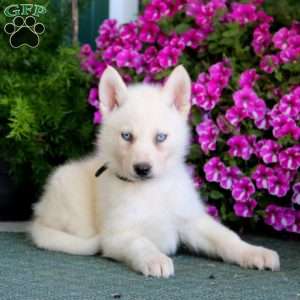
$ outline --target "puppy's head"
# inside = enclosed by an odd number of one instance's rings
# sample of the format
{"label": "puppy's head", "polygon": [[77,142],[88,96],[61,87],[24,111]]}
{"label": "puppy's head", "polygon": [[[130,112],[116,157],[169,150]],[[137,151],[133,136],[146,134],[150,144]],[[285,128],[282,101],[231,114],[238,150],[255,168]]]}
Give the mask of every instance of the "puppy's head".
{"label": "puppy's head", "polygon": [[99,149],[112,171],[119,175],[135,181],[151,179],[162,175],[184,159],[187,150],[189,139],[189,131],[187,123],[187,119],[190,108],[190,100],[191,84],[189,76],[183,66],[178,66],[171,74],[163,86],[158,86],[146,84],[141,84],[126,86],[121,77],[115,69],[108,67],[103,74],[99,86],[100,103],[103,120],[99,137]]}

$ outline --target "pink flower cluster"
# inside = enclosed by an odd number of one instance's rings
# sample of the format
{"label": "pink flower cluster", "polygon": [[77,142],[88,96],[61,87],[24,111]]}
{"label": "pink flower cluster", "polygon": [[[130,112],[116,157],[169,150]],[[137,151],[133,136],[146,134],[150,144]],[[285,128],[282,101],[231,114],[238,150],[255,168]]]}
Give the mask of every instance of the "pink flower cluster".
{"label": "pink flower cluster", "polygon": [[255,136],[238,135],[236,136],[232,136],[227,142],[228,147],[229,145],[229,153],[231,157],[239,157],[245,160],[249,160],[251,156],[254,152]]}
{"label": "pink flower cluster", "polygon": [[233,198],[235,202],[233,207],[236,215],[242,217],[247,218],[253,216],[254,208],[256,207],[257,203],[252,197],[255,192],[255,187],[253,183],[249,177],[243,175],[239,168],[234,166],[227,166],[221,161],[219,157],[211,157],[205,164],[203,169],[205,173],[206,180],[209,182],[215,182],[219,183],[222,188],[230,190]]}
{"label": "pink flower cluster", "polygon": [[226,112],[226,117],[229,122],[234,126],[238,126],[242,121],[248,118],[253,120],[255,122],[261,122],[265,117],[267,110],[266,104],[263,99],[259,98],[253,88],[256,81],[259,77],[254,69],[250,69],[245,71],[240,75],[239,84],[241,88],[233,93],[234,106],[230,107]]}
{"label": "pink flower cluster", "polygon": [[267,73],[272,73],[277,70],[280,64],[284,64],[293,62],[300,58],[300,33],[299,26],[296,22],[290,29],[286,28],[282,28],[279,30],[272,36],[269,31],[269,23],[265,23],[258,26],[255,31],[253,40],[252,45],[254,49],[257,54],[263,54],[266,50],[272,43],[277,51],[272,54],[267,54],[262,57],[260,64],[260,68]]}
{"label": "pink flower cluster", "polygon": [[275,230],[280,231],[284,230],[295,233],[300,233],[300,211],[295,210],[291,208],[282,207],[272,204],[267,206],[266,211],[265,220],[266,224],[272,226]]}
{"label": "pink flower cluster", "polygon": [[[99,28],[95,51],[88,45],[83,45],[80,51],[81,67],[95,79],[88,95],[88,103],[95,109],[94,124],[101,123],[102,118],[99,109],[101,98],[96,87],[98,81],[107,65],[111,65],[119,69],[125,81],[161,82],[173,67],[181,63],[185,64],[193,79],[191,100],[194,105],[191,118],[195,127],[193,140],[203,153],[196,160],[198,165],[189,167],[195,187],[203,191],[213,188],[232,197],[224,199],[236,216],[242,218],[261,217],[260,210],[265,212],[264,221],[278,231],[285,230],[291,232],[300,233],[300,142],[300,83],[288,78],[280,78],[300,62],[300,22],[294,22],[288,27],[280,28],[274,33],[275,20],[264,12],[261,6],[264,0],[233,1],[221,0],[151,0],[135,21],[119,26],[115,20],[105,20]],[[246,34],[244,48],[237,53],[231,40],[232,32],[224,44],[223,33],[228,29],[239,29]],[[212,196],[206,210],[213,216],[218,218],[220,204]],[[232,50],[220,54],[209,53],[220,43],[224,47],[231,42]],[[223,41],[218,41],[213,35],[218,31]],[[192,115],[196,112],[197,118]],[[249,56],[243,61],[245,55]]]}
{"label": "pink flower cluster", "polygon": [[218,127],[216,125],[211,119],[207,119],[197,125],[196,130],[198,137],[198,142],[200,145],[202,150],[207,154],[211,151],[216,150],[216,142],[218,137],[219,131]]}
{"label": "pink flower cluster", "polygon": [[187,0],[186,7],[186,12],[187,16],[189,16],[193,17],[198,28],[200,29],[204,36],[206,36],[213,31],[213,19],[215,15],[218,10],[225,7],[226,1],[227,0],[216,0],[208,1],[208,3],[205,3],[205,1],[193,0]]}
{"label": "pink flower cluster", "polygon": [[278,103],[274,106],[270,112],[270,124],[273,128],[273,136],[276,138],[281,138],[290,135],[295,141],[299,140],[300,136],[300,127],[296,124],[300,119],[300,86],[298,86],[289,93],[283,96]]}
{"label": "pink flower cluster", "polygon": [[199,107],[207,111],[212,110],[220,100],[223,89],[228,85],[232,72],[231,68],[228,61],[223,61],[210,66],[208,74],[204,73],[200,73],[197,80],[192,87],[192,102]]}
{"label": "pink flower cluster", "polygon": [[276,49],[280,50],[278,54],[277,54],[281,63],[288,63],[294,61],[300,57],[300,30],[299,23],[295,22],[291,28],[290,29],[286,28],[285,27],[278,30],[273,36],[272,40],[273,44]]}
{"label": "pink flower cluster", "polygon": [[251,176],[255,181],[257,188],[262,189],[267,189],[270,195],[276,196],[280,198],[286,195],[290,188],[290,181],[293,177],[294,174],[285,170],[278,166],[273,169],[262,164],[259,164],[254,171]]}

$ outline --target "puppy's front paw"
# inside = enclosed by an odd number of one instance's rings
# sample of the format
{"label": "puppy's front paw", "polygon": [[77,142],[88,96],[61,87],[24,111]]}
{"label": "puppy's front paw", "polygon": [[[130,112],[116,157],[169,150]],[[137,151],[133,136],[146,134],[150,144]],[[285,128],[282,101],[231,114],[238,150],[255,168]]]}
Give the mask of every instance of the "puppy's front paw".
{"label": "puppy's front paw", "polygon": [[167,278],[174,275],[174,267],[172,259],[167,256],[163,254],[157,254],[157,255],[149,257],[145,257],[141,263],[139,265],[139,270],[142,274],[146,276],[159,277]]}
{"label": "puppy's front paw", "polygon": [[278,271],[280,268],[280,262],[279,255],[274,251],[266,248],[249,245],[242,251],[241,255],[240,266],[246,268],[256,268],[260,270],[267,269],[274,271]]}

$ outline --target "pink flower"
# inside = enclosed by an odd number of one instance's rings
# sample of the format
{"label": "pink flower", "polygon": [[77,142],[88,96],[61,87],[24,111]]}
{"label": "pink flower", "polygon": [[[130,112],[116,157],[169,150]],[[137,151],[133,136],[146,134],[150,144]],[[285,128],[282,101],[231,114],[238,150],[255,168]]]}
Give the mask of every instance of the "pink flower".
{"label": "pink flower", "polygon": [[223,61],[210,66],[209,70],[209,74],[210,80],[216,83],[219,87],[223,88],[227,86],[231,77],[232,73],[232,70],[230,66],[228,61]]}
{"label": "pink flower", "polygon": [[231,7],[232,11],[229,15],[229,19],[232,21],[239,23],[240,25],[244,25],[246,24],[255,22],[257,20],[256,7],[255,5],[246,3],[242,3],[234,2]]}
{"label": "pink flower", "polygon": [[274,173],[277,175],[277,174],[285,176],[286,178],[289,182],[293,181],[294,178],[297,173],[297,171],[296,170],[292,170],[283,168],[279,165],[275,165],[273,168]]}
{"label": "pink flower", "polygon": [[147,21],[153,21],[155,22],[161,19],[162,17],[167,16],[171,13],[171,11],[169,5],[163,1],[159,0],[152,0],[145,8],[143,16]]}
{"label": "pink flower", "polygon": [[290,220],[290,225],[285,229],[290,232],[297,233],[299,234],[300,232],[300,212],[298,211],[293,211],[291,210],[295,219],[293,224]]}
{"label": "pink flower", "polygon": [[273,131],[272,129],[273,136],[277,138],[281,138],[290,134],[293,139],[298,140],[300,137],[300,128],[298,127],[293,119],[285,115],[280,115],[271,119],[271,124],[273,127]]}
{"label": "pink flower", "polygon": [[216,122],[218,126],[218,127],[222,133],[228,134],[229,133],[232,131],[232,127],[231,125],[223,115],[219,114],[217,117]]}
{"label": "pink flower", "polygon": [[212,182],[219,182],[221,178],[222,174],[222,172],[225,168],[225,166],[219,157],[213,157],[206,162],[203,168],[205,175],[207,181]]}
{"label": "pink flower", "polygon": [[271,25],[267,23],[263,23],[259,25],[258,25],[254,31],[253,34],[253,39],[251,44],[253,48],[255,53],[258,55],[262,55],[270,45],[272,36],[269,30],[270,26]]}
{"label": "pink flower", "polygon": [[213,17],[215,13],[216,9],[216,7],[210,3],[206,5],[196,0],[197,1],[189,1],[187,8],[187,12],[186,10],[187,15],[193,16],[195,19],[196,24],[199,26],[204,33],[208,33],[212,31],[213,29]]}
{"label": "pink flower", "polygon": [[282,115],[281,111],[279,109],[279,105],[277,102],[277,105],[276,103],[268,113],[268,115],[270,118],[270,125],[274,126],[273,125],[273,122],[274,120]]}
{"label": "pink flower", "polygon": [[189,164],[188,163],[187,168],[189,173],[192,178],[194,183],[194,187],[197,189],[201,188],[202,184],[203,186],[203,182],[202,178],[200,178],[197,174],[195,165]]}
{"label": "pink flower", "polygon": [[198,142],[200,145],[202,150],[206,153],[207,153],[216,149],[216,143],[219,132],[219,130],[215,124],[211,119],[208,119],[204,121],[197,125],[196,130],[196,131],[198,135]]}
{"label": "pink flower", "polygon": [[152,22],[146,22],[142,21],[139,35],[139,40],[142,42],[149,43],[153,43],[155,42],[157,37],[160,30],[158,25],[156,23]]}
{"label": "pink flower", "polygon": [[275,55],[266,55],[261,59],[260,64],[260,68],[265,72],[269,74],[273,73],[278,67],[280,62],[278,57]]}
{"label": "pink flower", "polygon": [[268,178],[273,175],[273,170],[270,168],[262,164],[259,164],[256,168],[254,172],[251,174],[251,178],[255,181],[257,188],[263,189],[267,189],[268,187]]}
{"label": "pink flower", "polygon": [[205,35],[199,30],[192,28],[182,34],[182,37],[184,42],[186,46],[192,48],[192,49],[196,49],[199,45],[205,38]]}
{"label": "pink flower", "polygon": [[287,48],[288,46],[287,40],[290,35],[290,33],[288,29],[284,27],[283,27],[274,34],[272,40],[275,47],[275,48],[283,50]]}
{"label": "pink flower", "polygon": [[293,170],[297,170],[300,166],[300,145],[295,145],[295,146],[288,148],[284,150],[279,153],[279,162],[280,166],[286,169]]}
{"label": "pink flower", "polygon": [[93,51],[90,45],[88,44],[83,44],[80,49],[80,56],[87,57],[93,53]]}
{"label": "pink flower", "polygon": [[207,81],[208,83],[210,79],[208,74],[204,72],[203,72],[199,73],[199,74],[197,78],[197,83],[206,84],[207,84]]}
{"label": "pink flower", "polygon": [[103,52],[102,56],[104,61],[108,64],[110,64],[115,61],[117,55],[121,50],[122,52],[123,47],[119,45],[113,45],[108,47],[103,51]]}
{"label": "pink flower", "polygon": [[272,195],[279,197],[284,197],[287,193],[289,189],[289,182],[286,176],[283,175],[285,174],[274,174],[268,178],[268,183],[267,181],[268,188],[268,192]]}
{"label": "pink flower", "polygon": [[[272,17],[268,15],[262,10],[261,10],[257,12],[257,16],[258,22],[260,22],[262,24],[267,24],[265,23],[269,24],[273,22],[274,21],[273,17]],[[265,1],[263,0],[257,0],[263,2]]]}
{"label": "pink flower", "polygon": [[95,124],[100,124],[102,120],[102,115],[100,111],[96,111],[95,113],[94,111],[94,115],[93,122]]}
{"label": "pink flower", "polygon": [[289,116],[287,117],[296,118],[299,116],[300,112],[300,96],[295,93],[291,93],[282,97],[279,103],[278,108],[283,114]]}
{"label": "pink flower", "polygon": [[236,215],[241,217],[248,218],[252,217],[254,212],[254,208],[257,206],[257,202],[253,199],[250,199],[246,202],[236,202],[234,205],[234,211]]}
{"label": "pink flower", "polygon": [[227,142],[227,145],[230,147],[229,152],[230,156],[235,157],[239,157],[244,159],[245,160],[249,160],[254,150],[251,144],[248,136],[240,135],[239,135],[231,137]]}
{"label": "pink flower", "polygon": [[256,100],[253,107],[252,108],[249,112],[249,117],[255,121],[258,121],[263,120],[267,111],[267,108],[265,103],[264,100],[259,98],[259,99]]}
{"label": "pink flower", "polygon": [[192,90],[193,94],[193,103],[199,107],[203,108],[204,110],[209,111],[213,109],[216,105],[220,99],[220,93],[221,95],[220,87],[216,84],[213,82],[209,82],[205,85],[200,83],[197,83],[193,84]]}
{"label": "pink flower", "polygon": [[182,36],[178,36],[177,34],[172,34],[170,37],[168,44],[168,46],[170,46],[174,48],[176,48],[180,50],[183,50],[186,46],[186,44]]}
{"label": "pink flower", "polygon": [[135,42],[137,39],[137,23],[135,22],[130,22],[132,23],[124,24],[122,25],[119,30],[119,36],[122,42],[125,44],[135,43]]}
{"label": "pink flower", "polygon": [[227,110],[225,116],[229,123],[234,126],[238,126],[240,122],[244,120],[247,116],[247,113],[245,109],[241,107],[238,107],[234,106],[228,109]]}
{"label": "pink flower", "polygon": [[99,106],[98,93],[98,89],[96,88],[91,88],[89,92],[88,101],[91,106],[98,108]]}
{"label": "pink flower", "polygon": [[300,182],[298,182],[293,185],[293,190],[292,203],[294,203],[300,205]]}
{"label": "pink flower", "polygon": [[268,112],[268,109],[266,109],[266,113],[264,117],[265,118],[259,119],[254,120],[254,122],[257,128],[264,130],[268,130],[269,129],[271,125],[270,124],[270,120],[271,118]]}
{"label": "pink flower", "polygon": [[245,87],[235,92],[234,91],[233,97],[235,104],[236,107],[241,108],[245,111],[247,117],[249,117],[255,120],[260,120],[264,118],[266,111],[266,106],[264,101],[258,97],[253,89],[248,87]]}
{"label": "pink flower", "polygon": [[262,139],[264,140],[260,140],[259,143],[256,144],[256,151],[257,153],[262,159],[266,164],[275,163],[278,161],[278,157],[279,151],[281,148],[281,147],[278,143],[273,140],[267,139]]}
{"label": "pink flower", "polygon": [[157,49],[156,47],[152,46],[149,47],[145,50],[143,58],[145,62],[145,63],[149,64],[150,63],[154,60],[156,59],[158,50]]}
{"label": "pink flower", "polygon": [[271,204],[270,206],[269,204],[265,210],[265,223],[272,226],[275,230],[280,231],[287,228],[292,226],[295,222],[295,215],[291,209],[281,207]]}
{"label": "pink flower", "polygon": [[124,49],[119,52],[116,57],[116,63],[118,67],[124,67],[133,68],[137,70],[135,71],[140,71],[142,66],[142,58],[141,54],[134,50],[128,49]]}
{"label": "pink flower", "polygon": [[160,50],[157,57],[157,59],[159,64],[162,68],[166,69],[175,65],[176,65],[181,54],[181,52],[179,49],[168,46],[167,46]]}
{"label": "pink flower", "polygon": [[225,189],[231,189],[233,185],[234,184],[239,180],[242,175],[242,173],[238,167],[232,166],[234,167],[227,167],[223,170],[221,172],[220,186]]}
{"label": "pink flower", "polygon": [[240,75],[239,84],[241,88],[252,88],[255,84],[258,79],[259,79],[259,75],[256,73],[256,69],[250,69],[246,70]]}
{"label": "pink flower", "polygon": [[292,21],[291,32],[294,34],[300,34],[300,22],[295,20],[296,21]]}
{"label": "pink flower", "polygon": [[216,206],[212,205],[207,205],[206,208],[207,213],[216,219],[219,220],[219,212]]}
{"label": "pink flower", "polygon": [[91,55],[90,55],[85,59],[81,62],[81,68],[85,71],[95,76],[95,77],[100,78],[102,74],[106,67],[106,64],[97,60],[93,52]]}
{"label": "pink flower", "polygon": [[255,192],[255,188],[253,183],[250,178],[246,177],[242,177],[242,178],[238,180],[233,184],[232,189],[232,195],[233,197],[236,201],[245,203],[245,202],[249,201],[249,200],[254,193]]}
{"label": "pink flower", "polygon": [[289,47],[296,49],[299,49],[300,45],[300,34],[292,34],[292,36],[288,38],[288,43]]}
{"label": "pink flower", "polygon": [[300,47],[298,48],[288,48],[284,50],[280,51],[279,56],[281,62],[283,63],[287,63],[295,61],[300,57]]}
{"label": "pink flower", "polygon": [[113,44],[114,41],[118,34],[117,21],[112,19],[106,19],[108,20],[104,20],[98,30],[99,34],[100,35],[96,38],[96,42],[97,48],[104,49]]}

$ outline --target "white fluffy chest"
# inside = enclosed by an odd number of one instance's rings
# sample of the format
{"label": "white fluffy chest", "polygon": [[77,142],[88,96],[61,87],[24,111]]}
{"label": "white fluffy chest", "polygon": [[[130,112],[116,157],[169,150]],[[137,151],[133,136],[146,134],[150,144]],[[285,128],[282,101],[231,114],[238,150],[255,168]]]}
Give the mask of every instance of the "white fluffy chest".
{"label": "white fluffy chest", "polygon": [[102,178],[98,185],[98,216],[102,234],[111,235],[115,233],[134,231],[138,234],[148,238],[164,253],[171,253],[175,252],[178,242],[178,228],[185,219],[193,216],[197,211],[201,212],[201,207],[195,199],[194,190],[190,191],[191,195],[187,195],[189,188],[183,188],[171,181],[160,182],[156,181],[150,184],[133,184],[121,182],[108,176]]}

